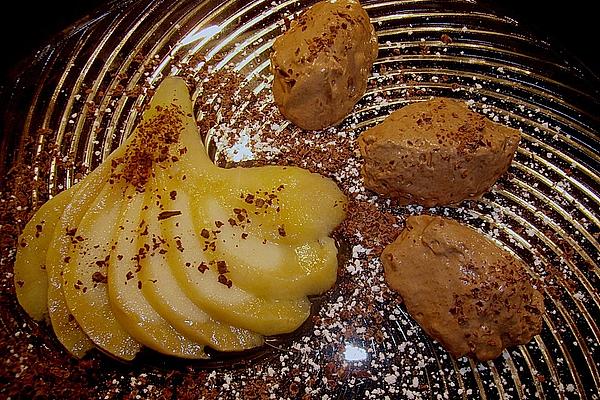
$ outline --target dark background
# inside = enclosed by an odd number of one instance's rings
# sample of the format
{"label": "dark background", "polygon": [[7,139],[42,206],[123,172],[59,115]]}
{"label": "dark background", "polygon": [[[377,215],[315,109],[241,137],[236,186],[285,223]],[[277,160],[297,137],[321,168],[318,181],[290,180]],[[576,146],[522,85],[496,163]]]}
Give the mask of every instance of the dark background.
{"label": "dark background", "polygon": [[[595,54],[600,47],[596,26],[597,22],[594,3],[584,0],[574,0],[555,2],[544,0],[482,0],[492,5],[503,13],[512,17],[543,37],[548,37],[551,42],[563,47],[578,58],[598,76],[600,76],[600,58]],[[108,0],[92,0],[68,1],[62,0],[35,2],[21,1],[11,2],[11,8],[5,8],[0,23],[0,31],[2,42],[0,61],[0,83],[13,76],[19,69],[19,62],[31,54],[47,40]]]}

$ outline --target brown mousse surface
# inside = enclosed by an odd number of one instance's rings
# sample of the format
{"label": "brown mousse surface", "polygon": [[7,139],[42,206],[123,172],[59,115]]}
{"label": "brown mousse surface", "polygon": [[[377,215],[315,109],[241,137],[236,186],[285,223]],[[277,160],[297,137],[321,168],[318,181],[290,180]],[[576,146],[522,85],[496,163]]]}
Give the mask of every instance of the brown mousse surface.
{"label": "brown mousse surface", "polygon": [[410,104],[393,112],[381,123],[361,134],[359,141],[361,152],[365,160],[362,172],[365,182],[365,186],[379,194],[396,199],[401,204],[418,204],[430,207],[457,203],[466,199],[477,199],[493,185],[499,177],[507,171],[520,140],[520,135],[518,131],[493,122],[484,116],[469,109],[464,101],[446,98],[435,98],[431,100]]}
{"label": "brown mousse surface", "polygon": [[455,221],[440,217],[422,215],[408,217],[405,228],[397,239],[385,249],[381,255],[387,283],[401,295],[407,309],[429,335],[439,341],[456,357],[472,355],[482,361],[495,359],[507,347],[528,342],[541,331],[544,308],[543,297],[528,280],[523,263],[516,259],[478,232]]}
{"label": "brown mousse surface", "polygon": [[367,14],[358,1],[348,0],[322,1],[303,12],[296,20],[292,21],[290,29],[275,41],[271,58],[271,68],[274,76],[273,87],[274,99],[282,114],[299,127],[310,130],[321,129],[337,123],[346,117],[365,92],[369,75],[378,50],[377,37]]}

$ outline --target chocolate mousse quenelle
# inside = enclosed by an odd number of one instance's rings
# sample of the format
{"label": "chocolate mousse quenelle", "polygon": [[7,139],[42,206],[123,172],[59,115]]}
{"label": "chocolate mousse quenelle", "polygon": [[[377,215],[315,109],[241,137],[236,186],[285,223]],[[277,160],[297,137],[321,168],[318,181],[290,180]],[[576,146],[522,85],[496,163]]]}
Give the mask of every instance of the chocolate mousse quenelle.
{"label": "chocolate mousse quenelle", "polygon": [[368,76],[378,52],[377,37],[368,15],[357,0],[329,0],[317,3],[305,11],[291,23],[290,29],[277,39],[273,46],[274,51],[271,56],[271,69],[274,75],[273,86],[274,99],[282,114],[300,128],[308,130],[322,129],[340,122],[349,114],[355,104],[365,93]]}
{"label": "chocolate mousse quenelle", "polygon": [[435,98],[430,100],[411,104],[394,111],[381,123],[363,132],[359,138],[360,151],[364,158],[362,173],[366,187],[381,195],[395,199],[401,205],[418,204],[428,207],[453,204],[466,200],[475,200],[492,187],[498,178],[506,172],[510,165],[520,140],[520,132],[495,122],[469,109],[465,101],[448,98]]}
{"label": "chocolate mousse quenelle", "polygon": [[478,232],[455,221],[440,217],[422,215],[408,217],[404,230],[396,240],[384,250],[381,257],[385,270],[385,277],[390,287],[398,292],[411,315],[429,335],[436,339],[456,357],[471,355],[482,361],[497,358],[506,347],[527,343],[541,331],[544,310],[543,295],[529,282],[524,264]]}

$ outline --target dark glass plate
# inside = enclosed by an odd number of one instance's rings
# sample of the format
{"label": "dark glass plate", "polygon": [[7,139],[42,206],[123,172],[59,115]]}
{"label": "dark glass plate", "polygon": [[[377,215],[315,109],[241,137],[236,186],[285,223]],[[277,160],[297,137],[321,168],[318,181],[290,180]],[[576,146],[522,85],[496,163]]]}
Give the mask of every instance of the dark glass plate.
{"label": "dark glass plate", "polygon": [[[20,357],[24,370],[5,373],[17,375],[0,393],[43,386],[31,383],[34,358],[53,360],[60,374],[46,385],[87,387],[97,398],[178,396],[236,398],[285,397],[338,398],[597,398],[600,388],[599,345],[600,285],[599,252],[600,214],[599,136],[600,116],[599,82],[552,44],[532,35],[516,22],[473,0],[439,1],[427,0],[363,1],[379,36],[380,50],[367,93],[342,125],[320,133],[301,132],[281,120],[270,98],[269,53],[273,39],[283,32],[287,18],[313,2],[283,1],[166,1],[130,0],[111,3],[40,50],[5,95],[2,112],[5,128],[0,151],[0,171],[4,177],[16,164],[31,164],[36,184],[23,191],[33,202],[71,186],[78,175],[98,165],[133,129],[154,85],[165,75],[177,74],[190,78],[197,117],[211,153],[219,163],[256,162],[297,163],[318,171],[320,167],[358,202],[373,202],[379,211],[394,215],[399,228],[407,215],[424,212],[447,215],[475,227],[529,264],[529,273],[542,281],[546,308],[542,333],[526,345],[509,349],[493,362],[479,363],[467,358],[456,359],[424,334],[385,285],[373,244],[358,236],[350,238],[338,285],[315,302],[314,317],[299,331],[287,337],[270,338],[266,347],[243,354],[214,354],[211,361],[166,360],[150,352],[131,365],[122,365],[96,353],[89,357],[94,368],[83,383],[68,372],[82,366],[77,362],[57,363],[68,358],[52,338],[50,329],[35,325],[22,314],[12,295],[11,255],[3,257],[2,325],[9,339],[5,358]],[[417,207],[395,207],[363,189],[353,141],[362,130],[382,120],[397,107],[434,96],[461,98],[492,119],[522,130],[522,141],[508,174],[481,201],[427,210]],[[208,98],[201,78],[236,72],[252,95],[247,102],[229,104],[226,92]],[[291,157],[305,143],[317,143],[323,159]],[[216,120],[204,125],[208,108],[225,103]],[[28,356],[14,343],[24,339],[40,348]],[[245,108],[261,118],[249,118]]]}

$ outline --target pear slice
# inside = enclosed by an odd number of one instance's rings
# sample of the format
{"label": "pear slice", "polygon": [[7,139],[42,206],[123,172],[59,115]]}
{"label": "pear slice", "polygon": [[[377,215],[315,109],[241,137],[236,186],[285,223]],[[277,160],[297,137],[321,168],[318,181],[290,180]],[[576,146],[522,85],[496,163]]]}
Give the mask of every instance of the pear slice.
{"label": "pear slice", "polygon": [[[193,211],[194,221],[203,221],[204,225],[196,223],[196,231],[209,232],[209,237],[204,239],[205,244],[215,241],[212,259],[225,260],[229,268],[231,280],[238,286],[261,297],[270,297],[278,299],[292,299],[304,296],[322,294],[334,284],[337,276],[337,251],[334,240],[327,236],[314,240],[296,244],[278,243],[265,238],[273,236],[266,229],[258,230],[249,227],[258,224],[253,216],[245,214],[239,219],[235,218],[246,208],[235,209],[238,213],[228,212],[213,198],[208,197]],[[215,230],[215,221],[224,221],[219,228]]]}
{"label": "pear slice", "polygon": [[146,188],[146,193],[139,193],[133,187],[129,187],[124,197],[129,200],[122,215],[114,241],[114,248],[108,262],[108,290],[111,306],[117,320],[138,342],[154,350],[164,354],[186,358],[206,358],[203,345],[192,341],[177,332],[147,301],[142,291],[144,285],[152,285],[153,283],[142,279],[138,274],[144,266],[148,253],[154,249],[153,244],[148,238],[146,215],[142,210],[150,198],[149,192]]}
{"label": "pear slice", "polygon": [[[182,78],[170,76],[164,79],[155,92],[149,107],[144,113],[144,120],[148,120],[156,117],[166,109],[170,108],[178,110],[181,127],[177,141],[179,151],[176,162],[163,162],[163,169],[168,169],[171,176],[178,176],[183,182],[184,186],[189,186],[198,182],[201,184],[193,189],[201,189],[205,187],[202,180],[207,177],[211,177],[223,170],[213,163],[205,149],[194,116],[191,99],[186,83]],[[186,183],[186,178],[191,179]]]}
{"label": "pear slice", "polygon": [[77,322],[92,341],[103,350],[118,358],[132,360],[142,347],[117,321],[111,307],[106,280],[107,276],[107,267],[116,232],[125,203],[124,199],[116,186],[110,183],[106,183],[77,226],[76,236],[70,245],[69,258],[64,264],[63,275],[63,290],[68,307]]}
{"label": "pear slice", "polygon": [[[267,234],[266,239],[281,243],[297,244],[329,236],[333,229],[344,219],[346,198],[333,181],[315,173],[296,167],[263,166],[255,168],[246,168],[240,167],[220,170],[222,178],[226,185],[217,185],[213,193],[232,208],[246,209],[249,215],[256,223],[248,227],[249,231],[259,231],[262,235]],[[280,235],[280,228],[285,229],[285,236]],[[235,188],[237,192],[230,189]]]}
{"label": "pear slice", "polygon": [[299,327],[308,317],[310,310],[310,303],[306,297],[282,300],[258,297],[241,289],[230,281],[225,274],[218,274],[220,260],[211,260],[203,249],[204,240],[196,231],[191,217],[190,200],[185,191],[180,191],[174,200],[169,201],[167,209],[181,213],[164,220],[163,224],[169,245],[173,250],[166,253],[172,271],[184,291],[193,302],[208,312],[211,316],[229,324],[265,335],[271,335],[291,332]]}
{"label": "pear slice", "polygon": [[[56,226],[53,238],[46,255],[47,270],[48,276],[47,301],[51,324],[57,338],[69,352],[79,359],[94,347],[93,343],[80,327],[68,308],[63,290],[63,264],[70,257],[68,251],[72,238],[67,232],[69,228],[61,219],[60,223]],[[66,221],[80,220],[85,213],[85,209],[79,209],[68,205],[63,215]]]}
{"label": "pear slice", "polygon": [[52,241],[54,228],[58,223],[65,208],[72,198],[74,190],[65,190],[54,197],[40,207],[25,227],[18,240],[19,252],[17,252],[14,269],[14,275],[16,294],[19,302],[31,318],[38,321],[49,319],[48,312],[48,278],[46,270],[46,255],[51,241]]}
{"label": "pear slice", "polygon": [[[151,251],[141,261],[141,268],[138,274],[139,278],[143,283],[142,288],[143,293],[150,303],[173,327],[186,336],[197,342],[206,344],[219,351],[240,351],[260,346],[263,342],[262,336],[253,332],[224,324],[213,319],[202,309],[193,303],[184,293],[169,267],[165,252],[171,251],[167,242],[162,238],[166,237],[161,228],[161,221],[159,216],[164,209],[163,200],[169,197],[169,193],[162,190],[156,179],[152,179],[146,189],[152,198],[146,202],[148,208],[145,218],[148,231],[144,238],[146,243],[151,244]],[[162,171],[157,171],[158,176]]]}
{"label": "pear slice", "polygon": [[66,349],[77,358],[81,358],[94,347],[93,343],[81,328],[68,308],[63,288],[63,266],[71,258],[70,251],[72,241],[76,239],[75,229],[87,211],[88,207],[96,200],[99,190],[105,183],[108,165],[102,164],[83,181],[68,189],[72,194],[71,202],[66,206],[55,228],[46,256],[46,262],[48,277],[48,285],[47,298],[50,320],[56,336]]}

